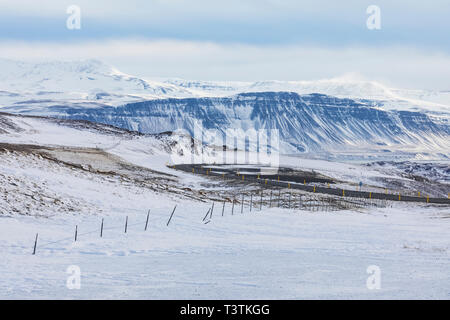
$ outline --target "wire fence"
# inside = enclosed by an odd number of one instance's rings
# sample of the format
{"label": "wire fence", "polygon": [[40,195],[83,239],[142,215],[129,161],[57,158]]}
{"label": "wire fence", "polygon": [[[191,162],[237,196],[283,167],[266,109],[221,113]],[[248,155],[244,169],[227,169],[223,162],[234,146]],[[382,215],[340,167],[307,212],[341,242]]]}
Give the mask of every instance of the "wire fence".
{"label": "wire fence", "polygon": [[[418,202],[440,204],[450,204],[450,191],[445,198],[431,197],[417,191],[417,196],[408,195],[399,191],[391,194],[386,188],[384,192],[359,191],[340,188],[332,188],[328,182],[328,186],[318,185],[307,183],[306,179],[301,183],[285,181],[280,181],[279,177],[273,175],[269,176],[259,175],[244,175],[237,172],[235,174],[216,172],[210,168],[206,168],[202,165],[184,164],[179,165],[170,165],[171,168],[215,178],[227,181],[232,181],[242,183],[255,183],[259,184],[264,188],[274,188],[274,187],[300,190],[312,193],[327,194],[345,198],[377,199],[381,200],[392,201]],[[315,179],[320,182],[325,179]]]}
{"label": "wire fence", "polygon": [[[275,181],[269,181],[265,179],[250,177],[242,177],[238,181],[256,182],[264,185],[259,191],[243,191],[230,197],[224,197],[220,200],[214,200],[206,212],[201,218],[202,223],[209,224],[215,216],[235,215],[244,213],[261,212],[265,209],[276,208],[283,208],[298,213],[302,211],[319,212],[329,212],[343,210],[360,210],[371,207],[392,207],[393,203],[399,201],[417,201],[417,199],[410,199],[406,197],[364,192],[304,185],[300,187],[287,182]],[[43,249],[53,245],[69,241],[78,242],[80,237],[97,233],[102,239],[104,231],[122,229],[125,234],[130,226],[145,226],[143,231],[147,230],[150,214],[149,210],[145,221],[129,224],[127,215],[123,225],[111,226],[105,226],[103,218],[99,229],[79,233],[77,224],[73,236],[42,243],[38,245],[38,232],[36,235],[32,255],[36,254],[38,248]],[[450,203],[449,199],[433,198],[426,198],[426,203]],[[165,225],[169,227],[178,205],[175,205]],[[210,171],[205,171],[205,174],[225,179],[225,175],[215,175]],[[186,166],[182,170],[189,171]],[[437,200],[449,200],[447,201],[435,201]]]}

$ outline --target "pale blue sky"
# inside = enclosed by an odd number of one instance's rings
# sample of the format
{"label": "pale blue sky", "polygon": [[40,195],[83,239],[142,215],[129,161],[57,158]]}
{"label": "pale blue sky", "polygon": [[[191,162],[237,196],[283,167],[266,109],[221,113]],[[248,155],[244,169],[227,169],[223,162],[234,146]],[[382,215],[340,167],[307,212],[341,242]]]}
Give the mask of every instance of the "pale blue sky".
{"label": "pale blue sky", "polygon": [[[450,79],[438,73],[449,70],[450,42],[450,4],[449,0],[421,1],[335,1],[229,0],[225,1],[203,0],[184,1],[174,0],[141,1],[135,0],[120,1],[54,0],[0,0],[0,56],[31,60],[47,58],[73,59],[96,58],[104,60],[127,72],[156,77],[173,77],[226,80],[260,80],[264,79],[299,80],[338,76],[348,72],[355,72],[367,77],[401,86],[449,89],[441,83]],[[73,3],[81,8],[81,30],[67,30],[66,25],[66,8]],[[366,25],[366,8],[373,3],[381,8],[381,30],[367,30]],[[113,42],[115,52],[111,52]]]}

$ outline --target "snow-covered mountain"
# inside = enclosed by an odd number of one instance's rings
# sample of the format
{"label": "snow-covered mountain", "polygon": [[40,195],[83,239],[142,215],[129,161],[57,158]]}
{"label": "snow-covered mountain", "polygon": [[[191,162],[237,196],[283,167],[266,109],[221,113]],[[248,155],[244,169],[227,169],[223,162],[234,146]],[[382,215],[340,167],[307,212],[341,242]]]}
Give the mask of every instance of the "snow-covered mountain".
{"label": "snow-covered mountain", "polygon": [[[0,105],[5,112],[52,116],[62,118],[88,120],[146,133],[154,133],[184,129],[192,134],[196,125],[200,124],[206,129],[216,129],[223,133],[227,128],[244,129],[280,129],[281,151],[286,153],[307,152],[364,152],[368,150],[380,152],[405,151],[427,158],[431,154],[438,154],[440,158],[447,158],[450,153],[450,106],[441,103],[446,101],[446,93],[393,89],[376,82],[347,77],[316,81],[215,82],[174,79],[151,81],[125,74],[110,66],[95,60],[76,62],[51,62],[35,64],[0,60]],[[440,102],[425,102],[424,98]]]}
{"label": "snow-covered mountain", "polygon": [[146,133],[155,133],[169,130],[186,129],[191,135],[199,124],[206,129],[214,129],[223,134],[229,128],[246,130],[251,129],[279,129],[282,153],[311,152],[363,152],[367,150],[384,152],[401,151],[439,154],[446,159],[450,153],[450,124],[444,119],[432,117],[422,112],[400,111],[386,111],[372,105],[368,102],[364,103],[350,99],[339,98],[318,94],[300,95],[288,92],[264,92],[260,93],[243,93],[229,97],[207,98],[159,99],[133,103],[118,107],[104,107],[92,109],[85,109],[61,107],[52,107],[49,111],[63,118],[88,120]]}
{"label": "snow-covered mountain", "polygon": [[350,98],[359,101],[370,102],[385,110],[421,111],[430,113],[440,116],[448,117],[450,113],[450,91],[442,91],[410,90],[406,89],[390,88],[378,82],[364,80],[357,76],[353,75],[346,75],[341,77],[314,81],[277,81],[239,82],[223,82],[192,81],[177,79],[168,79],[164,83],[172,84],[192,91],[194,95],[205,96],[222,97],[240,93],[261,92],[294,92],[301,95],[315,93],[319,93],[340,98]]}
{"label": "snow-covered mountain", "polygon": [[49,106],[94,107],[107,105],[116,106],[138,101],[167,98],[212,97],[224,97],[240,93],[255,92],[294,92],[300,94],[320,93],[341,98],[349,98],[357,100],[371,100],[384,109],[423,111],[435,113],[450,113],[450,90],[444,91],[413,90],[390,88],[375,81],[368,81],[354,75],[346,75],[336,78],[313,81],[260,81],[254,82],[185,80],[181,79],[150,80],[123,73],[116,68],[98,60],[66,61],[55,61],[36,63],[30,63],[4,59],[0,59],[0,107],[13,107],[17,110],[23,110],[46,113],[45,107]]}
{"label": "snow-covered mountain", "polygon": [[177,86],[161,82],[146,80],[120,72],[115,68],[99,61],[93,60],[65,62],[55,61],[36,64],[0,59],[0,107],[8,106],[20,110],[33,110],[36,114],[40,109],[45,115],[45,107],[56,105],[90,107],[96,107],[106,105],[119,105],[124,103],[166,97],[187,97],[192,95],[189,91]]}

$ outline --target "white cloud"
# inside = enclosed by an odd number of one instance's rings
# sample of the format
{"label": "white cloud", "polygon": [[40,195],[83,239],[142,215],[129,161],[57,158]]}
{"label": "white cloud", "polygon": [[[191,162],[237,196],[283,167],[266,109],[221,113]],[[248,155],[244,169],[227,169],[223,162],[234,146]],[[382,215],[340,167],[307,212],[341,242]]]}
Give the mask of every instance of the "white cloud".
{"label": "white cloud", "polygon": [[294,45],[271,45],[219,44],[220,43],[164,40],[155,41],[144,39],[116,39],[112,40],[64,44],[48,42],[0,42],[0,57],[5,58],[31,61],[54,60],[73,60],[94,58],[105,61],[128,73],[148,77],[176,77],[188,79],[217,80],[311,80],[333,77],[352,72],[364,75],[367,79],[376,80],[396,87],[448,90],[450,81],[450,56],[444,53],[423,51],[408,47],[349,47],[343,48],[298,46]]}

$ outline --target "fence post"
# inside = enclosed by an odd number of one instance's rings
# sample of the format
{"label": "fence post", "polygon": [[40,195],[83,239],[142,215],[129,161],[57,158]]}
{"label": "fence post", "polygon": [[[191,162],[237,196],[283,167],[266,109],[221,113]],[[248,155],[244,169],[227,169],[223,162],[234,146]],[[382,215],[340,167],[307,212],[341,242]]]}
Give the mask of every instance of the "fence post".
{"label": "fence post", "polygon": [[38,234],[37,232],[35,239],[34,247],[33,251],[33,255],[35,255],[37,246]]}
{"label": "fence post", "polygon": [[241,210],[241,215],[243,213],[244,199],[244,194],[242,194]]}
{"label": "fence post", "polygon": [[149,218],[150,209],[149,208],[147,215],[145,227],[145,229],[143,230],[147,231],[148,224]]}
{"label": "fence post", "polygon": [[234,213],[235,199],[236,198],[233,198],[232,205],[232,216]]}
{"label": "fence post", "polygon": [[76,226],[74,240],[76,243],[77,239],[77,224]]}
{"label": "fence post", "polygon": [[222,218],[224,215],[225,203],[226,203],[224,199],[223,203],[222,214]]}
{"label": "fence post", "polygon": [[289,205],[288,206],[290,210],[291,208],[291,200],[292,192],[290,192],[289,197]]}
{"label": "fence post", "polygon": [[210,219],[212,219],[212,216],[214,208],[215,202],[213,202],[210,214]]}
{"label": "fence post", "polygon": [[211,210],[211,208],[209,208],[207,212],[202,221],[205,221],[209,214]]}
{"label": "fence post", "polygon": [[167,225],[168,227],[170,223],[174,213],[176,209],[177,205],[176,204],[173,210],[167,223]]}
{"label": "fence post", "polygon": [[100,237],[102,237],[103,232],[104,218],[102,218],[101,227]]}
{"label": "fence post", "polygon": [[124,233],[127,233],[128,217],[129,216],[126,216],[125,226]]}
{"label": "fence post", "polygon": [[270,193],[270,197],[269,208],[273,207],[272,206],[272,195],[273,191],[272,189]]}
{"label": "fence post", "polygon": [[263,191],[261,188],[261,192],[260,207],[260,212],[262,210],[262,206],[263,196]]}
{"label": "fence post", "polygon": [[280,203],[281,193],[281,189],[279,189],[278,202],[278,209],[280,207]]}

